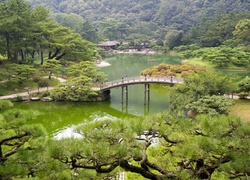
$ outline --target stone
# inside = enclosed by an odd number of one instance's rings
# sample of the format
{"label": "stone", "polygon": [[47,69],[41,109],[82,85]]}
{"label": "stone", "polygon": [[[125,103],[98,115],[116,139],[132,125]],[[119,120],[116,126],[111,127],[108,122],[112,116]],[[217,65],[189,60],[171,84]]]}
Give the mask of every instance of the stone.
{"label": "stone", "polygon": [[40,99],[42,100],[41,101],[45,102],[49,102],[53,101],[53,99],[49,97],[44,97]]}
{"label": "stone", "polygon": [[38,97],[31,97],[30,100],[33,101],[39,101],[41,99]]}

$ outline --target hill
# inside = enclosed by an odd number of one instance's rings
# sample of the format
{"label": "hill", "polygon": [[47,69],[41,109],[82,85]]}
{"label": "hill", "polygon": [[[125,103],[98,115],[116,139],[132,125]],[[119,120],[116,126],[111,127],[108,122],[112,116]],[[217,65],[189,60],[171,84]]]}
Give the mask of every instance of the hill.
{"label": "hill", "polygon": [[112,18],[120,22],[123,22],[131,26],[135,25],[139,22],[152,22],[159,26],[170,27],[179,30],[188,30],[193,25],[199,23],[202,18],[208,18],[212,17],[216,14],[221,14],[245,12],[250,11],[250,0],[146,0],[106,0],[27,0],[33,6],[40,4],[50,9],[54,13],[74,13],[81,16],[86,20],[96,25],[100,21],[110,18]]}

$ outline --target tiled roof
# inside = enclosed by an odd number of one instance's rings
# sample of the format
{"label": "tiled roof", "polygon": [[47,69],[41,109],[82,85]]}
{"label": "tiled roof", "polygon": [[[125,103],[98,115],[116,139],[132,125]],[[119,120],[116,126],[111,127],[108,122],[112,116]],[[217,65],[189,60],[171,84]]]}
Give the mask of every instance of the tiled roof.
{"label": "tiled roof", "polygon": [[108,42],[103,42],[97,45],[98,46],[115,46],[120,43],[116,41],[106,41]]}

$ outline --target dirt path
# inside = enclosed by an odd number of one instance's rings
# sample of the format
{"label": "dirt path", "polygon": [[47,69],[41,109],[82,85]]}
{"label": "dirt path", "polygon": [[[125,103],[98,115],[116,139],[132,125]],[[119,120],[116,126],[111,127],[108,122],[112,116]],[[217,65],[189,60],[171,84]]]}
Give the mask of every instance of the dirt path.
{"label": "dirt path", "polygon": [[[4,100],[7,99],[13,99],[19,97],[29,97],[30,95],[30,94],[43,92],[46,91],[53,89],[53,87],[43,87],[35,90],[31,90],[24,92],[17,93],[9,95],[4,96],[0,96],[0,99]],[[58,77],[52,77],[58,79],[61,83],[66,81],[68,80]]]}
{"label": "dirt path", "polygon": [[42,92],[53,89],[53,87],[46,87],[42,88],[39,88],[39,92],[37,88],[37,90],[32,90],[28,92],[29,91],[25,92],[22,92],[9,95],[4,96],[0,96],[0,99],[4,100],[9,99],[13,99],[19,97],[28,97],[30,94]]}

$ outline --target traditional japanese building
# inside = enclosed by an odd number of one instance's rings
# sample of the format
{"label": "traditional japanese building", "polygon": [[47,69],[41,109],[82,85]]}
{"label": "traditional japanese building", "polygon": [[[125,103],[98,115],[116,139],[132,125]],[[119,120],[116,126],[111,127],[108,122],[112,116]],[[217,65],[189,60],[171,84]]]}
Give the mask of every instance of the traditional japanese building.
{"label": "traditional japanese building", "polygon": [[99,47],[101,47],[106,50],[114,50],[118,47],[119,43],[120,42],[114,41],[105,41],[107,42],[103,42],[99,44],[96,45]]}

